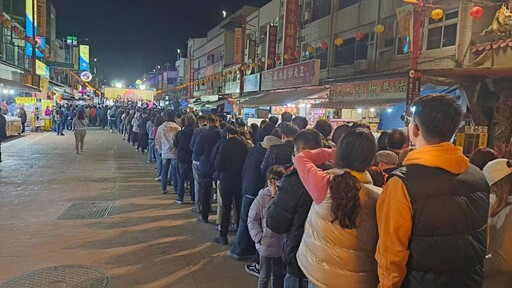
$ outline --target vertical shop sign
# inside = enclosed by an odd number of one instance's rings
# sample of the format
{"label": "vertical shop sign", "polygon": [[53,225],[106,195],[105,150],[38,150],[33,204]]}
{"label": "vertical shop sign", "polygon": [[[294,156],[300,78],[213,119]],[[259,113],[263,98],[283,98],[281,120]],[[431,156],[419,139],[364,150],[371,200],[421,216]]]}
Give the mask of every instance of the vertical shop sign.
{"label": "vertical shop sign", "polygon": [[275,67],[274,64],[274,60],[276,56],[278,27],[276,26],[271,25],[267,26],[267,45],[266,66],[266,70],[272,69]]}
{"label": "vertical shop sign", "polygon": [[37,35],[46,37],[47,35],[46,27],[47,9],[46,10],[47,6],[46,0],[37,0],[37,25],[38,29],[37,31]]}
{"label": "vertical shop sign", "polygon": [[288,61],[284,56],[286,55],[293,56],[297,48],[298,27],[299,5],[299,0],[286,0],[285,8],[284,27],[284,34],[283,39],[284,39],[282,56],[283,55],[284,66],[288,65],[293,63],[293,57],[287,57]]}
{"label": "vertical shop sign", "polygon": [[409,73],[408,81],[407,86],[406,103],[408,106],[412,105],[412,102],[416,99],[420,97],[421,81],[421,75],[418,71],[414,70],[410,70]]}
{"label": "vertical shop sign", "polygon": [[241,64],[242,62],[242,57],[243,53],[242,48],[242,29],[240,28],[236,28],[235,31],[235,63],[237,64]]}
{"label": "vertical shop sign", "polygon": [[88,45],[80,45],[79,47],[80,59],[79,57],[80,69],[82,71],[88,71],[90,70],[89,47]]}

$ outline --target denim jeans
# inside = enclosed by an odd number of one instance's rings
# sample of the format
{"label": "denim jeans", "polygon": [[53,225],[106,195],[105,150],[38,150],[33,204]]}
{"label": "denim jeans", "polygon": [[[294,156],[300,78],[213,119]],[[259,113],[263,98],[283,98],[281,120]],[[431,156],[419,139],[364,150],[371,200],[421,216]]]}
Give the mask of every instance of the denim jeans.
{"label": "denim jeans", "polygon": [[178,163],[177,159],[172,159],[169,174],[170,172],[169,178],[171,181],[174,192],[175,193],[179,192],[178,191],[178,176],[177,169]]}
{"label": "denim jeans", "polygon": [[195,210],[199,212],[200,210],[201,212],[201,189],[202,181],[201,174],[199,170],[199,162],[197,161],[193,161],[192,164],[194,182],[195,196]]}
{"label": "denim jeans", "polygon": [[182,163],[178,162],[178,170],[177,168],[178,174],[178,191],[177,189],[178,196],[178,200],[182,201],[184,200],[185,190],[185,185],[186,181],[190,181],[191,185],[190,187],[191,201],[195,201],[194,188],[194,182],[191,163]]}
{"label": "denim jeans", "polygon": [[148,151],[147,155],[148,153],[147,161],[149,162],[153,162],[155,159],[155,144],[154,140],[150,139],[149,142]]}
{"label": "denim jeans", "polygon": [[308,279],[303,279],[297,278],[289,274],[286,274],[284,281],[284,288],[308,288],[309,283]]}
{"label": "denim jeans", "polygon": [[213,175],[208,173],[205,173],[201,172],[201,177],[202,181],[201,188],[201,216],[203,220],[208,220],[210,211],[211,211],[211,197],[212,193]]}
{"label": "denim jeans", "polygon": [[162,163],[163,165],[162,161],[161,154],[155,146],[154,148],[154,152],[156,157],[157,173],[157,177],[160,177],[162,174]]}
{"label": "denim jeans", "polygon": [[249,196],[244,195],[242,201],[239,223],[237,234],[232,246],[231,250],[231,254],[238,257],[242,259],[252,257],[256,252],[255,248],[255,244],[250,235],[247,222],[248,222],[248,216],[250,208],[255,199]]}
{"label": "denim jeans", "polygon": [[57,135],[59,135],[63,134],[64,127],[64,123],[63,120],[57,120],[56,123],[56,131]]}
{"label": "denim jeans", "polygon": [[114,130],[116,127],[116,119],[109,119],[108,122],[109,129]]}
{"label": "denim jeans", "polygon": [[172,163],[173,159],[166,159],[162,158],[162,162],[161,181],[161,192],[166,192],[167,190],[168,178],[170,173],[169,173],[171,166],[171,161]]}
{"label": "denim jeans", "polygon": [[272,283],[271,288],[278,288],[283,287],[284,278],[286,273],[285,265],[281,257],[268,257],[260,256],[260,265],[259,263],[260,272],[258,282],[258,288],[268,288],[270,278]]}

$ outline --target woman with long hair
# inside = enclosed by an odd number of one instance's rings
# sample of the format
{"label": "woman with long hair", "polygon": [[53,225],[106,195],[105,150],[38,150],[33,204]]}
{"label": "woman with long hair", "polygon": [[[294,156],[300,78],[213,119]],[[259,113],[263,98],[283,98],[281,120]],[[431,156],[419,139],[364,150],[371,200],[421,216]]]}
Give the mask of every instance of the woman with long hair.
{"label": "woman with long hair", "polygon": [[74,135],[75,137],[75,142],[76,154],[79,154],[84,151],[84,142],[86,134],[86,129],[88,125],[89,124],[87,119],[83,110],[79,110],[76,117],[74,118],[73,122],[73,126],[75,129]]}
{"label": "woman with long hair", "polygon": [[490,162],[484,167],[483,172],[491,188],[491,196],[490,219],[488,226],[488,240],[487,251],[488,255],[485,259],[485,275],[483,287],[496,288],[509,287],[512,282],[512,243],[512,204],[512,161],[505,159],[498,159]]}
{"label": "woman with long hair", "polygon": [[[295,156],[294,160],[295,166],[304,185],[314,201],[305,224],[305,230],[297,256],[298,263],[310,282],[310,287],[377,287],[378,283],[377,264],[375,257],[378,234],[376,219],[376,204],[382,190],[372,184],[371,176],[366,171],[373,162],[377,149],[374,137],[369,130],[359,128],[348,131],[339,141],[336,149],[328,149],[306,150]],[[320,170],[316,165],[327,162],[335,159],[336,168],[328,171]]]}

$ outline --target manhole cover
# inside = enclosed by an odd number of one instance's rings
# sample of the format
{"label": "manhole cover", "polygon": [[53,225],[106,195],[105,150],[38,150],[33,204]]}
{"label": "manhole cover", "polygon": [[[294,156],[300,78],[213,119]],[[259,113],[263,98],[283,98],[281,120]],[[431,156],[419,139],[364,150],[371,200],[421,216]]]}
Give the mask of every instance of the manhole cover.
{"label": "manhole cover", "polygon": [[32,288],[30,287],[45,288],[104,288],[111,287],[111,278],[103,271],[93,266],[71,265],[64,265],[45,268],[26,273],[19,276],[0,286],[0,288]]}
{"label": "manhole cover", "polygon": [[108,216],[112,209],[114,202],[110,201],[92,201],[88,202],[75,202],[70,205],[58,218],[60,220],[85,219],[96,219],[105,218]]}

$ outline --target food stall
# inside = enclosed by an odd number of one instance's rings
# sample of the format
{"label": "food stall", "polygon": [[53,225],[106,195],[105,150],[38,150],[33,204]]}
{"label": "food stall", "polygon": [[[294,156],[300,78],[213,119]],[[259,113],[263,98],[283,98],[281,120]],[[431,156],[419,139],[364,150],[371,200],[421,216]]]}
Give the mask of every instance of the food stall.
{"label": "food stall", "polygon": [[6,133],[8,137],[11,136],[20,135],[22,131],[22,126],[21,119],[13,116],[5,115],[6,121]]}

